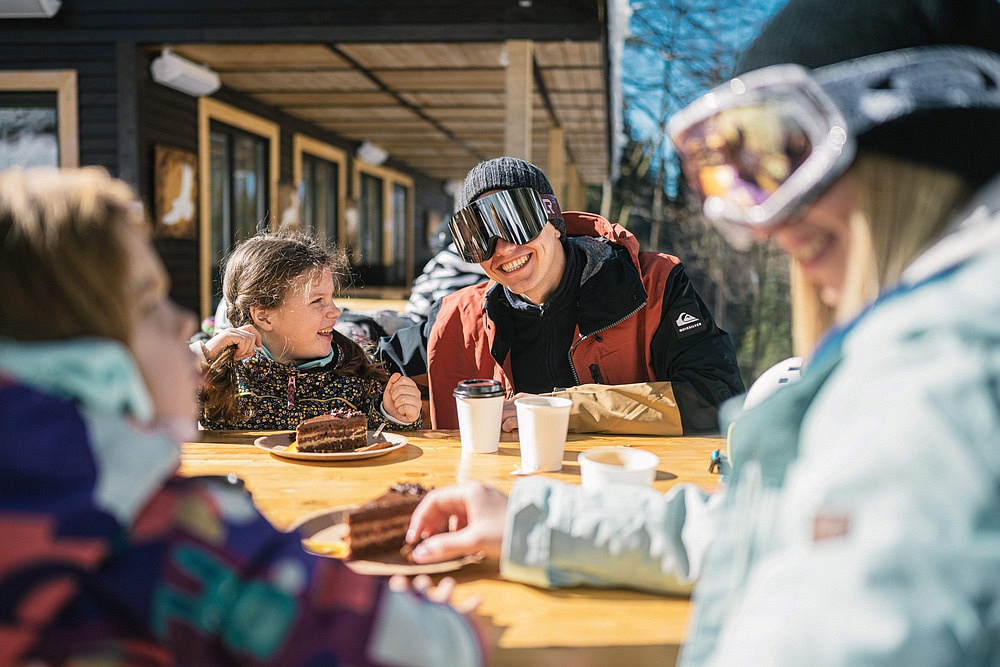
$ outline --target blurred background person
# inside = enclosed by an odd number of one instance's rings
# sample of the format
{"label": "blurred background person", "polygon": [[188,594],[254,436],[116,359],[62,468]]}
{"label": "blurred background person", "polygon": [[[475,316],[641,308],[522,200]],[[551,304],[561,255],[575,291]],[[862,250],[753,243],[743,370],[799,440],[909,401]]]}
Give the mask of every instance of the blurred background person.
{"label": "blurred background person", "polygon": [[434,247],[435,255],[425,264],[420,275],[414,280],[404,312],[426,321],[429,316],[432,305],[444,297],[459,289],[487,280],[487,275],[478,263],[466,261],[461,257],[454,243],[450,226],[446,221],[441,226],[441,231],[437,234]]}
{"label": "blurred background person", "polygon": [[0,664],[262,665],[267,664],[484,664],[485,649],[471,620],[446,604],[449,586],[431,590],[423,579],[410,591],[397,580],[392,591],[384,579],[356,575],[340,562],[304,553],[298,535],[279,532],[259,514],[240,480],[178,477],[179,441],[193,436],[199,378],[195,356],[186,346],[196,320],[169,299],[166,273],[149,239],[148,228],[131,188],[95,167],[81,170],[11,169],[0,173],[0,409],[0,606],[3,610]]}

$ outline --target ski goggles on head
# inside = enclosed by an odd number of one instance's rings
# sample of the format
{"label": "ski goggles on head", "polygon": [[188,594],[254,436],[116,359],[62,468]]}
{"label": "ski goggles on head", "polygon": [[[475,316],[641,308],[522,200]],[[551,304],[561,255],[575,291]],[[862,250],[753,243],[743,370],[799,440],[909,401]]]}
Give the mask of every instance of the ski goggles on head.
{"label": "ski goggles on head", "polygon": [[562,217],[555,196],[541,194],[531,188],[515,188],[508,190],[503,190],[481,197],[455,213],[449,223],[451,227],[456,248],[465,261],[479,263],[487,260],[493,255],[498,238],[513,244],[525,244],[536,238],[551,218]]}
{"label": "ski goggles on head", "polygon": [[701,198],[705,214],[735,246],[748,246],[753,228],[770,228],[790,219],[819,196],[848,168],[856,152],[857,138],[876,127],[921,111],[968,108],[1000,109],[1000,59],[995,54],[968,47],[939,46],[914,48],[863,57],[810,71],[798,65],[778,65],[750,72],[709,92],[672,117],[667,127],[689,186]]}
{"label": "ski goggles on head", "polygon": [[802,66],[781,65],[757,70],[713,90],[671,118],[668,129],[689,187],[702,199],[705,216],[736,246],[748,246],[751,227],[771,227],[789,217],[801,204],[823,189],[850,164],[855,147],[847,132],[847,122],[837,107]]}

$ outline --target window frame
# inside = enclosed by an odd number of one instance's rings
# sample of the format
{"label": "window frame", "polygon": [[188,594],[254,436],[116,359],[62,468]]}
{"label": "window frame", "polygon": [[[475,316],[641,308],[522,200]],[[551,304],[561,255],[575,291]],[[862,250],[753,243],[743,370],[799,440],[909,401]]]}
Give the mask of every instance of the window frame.
{"label": "window frame", "polygon": [[[294,133],[293,138],[293,181],[296,188],[301,188],[303,173],[303,154],[328,161],[337,165],[337,190],[336,242],[338,246],[343,247],[345,233],[345,221],[344,216],[347,203],[347,155],[346,151],[322,141],[300,133]],[[306,202],[300,202],[303,209]],[[300,216],[300,223],[306,222]]]}
{"label": "window frame", "polygon": [[19,71],[0,71],[0,92],[54,92],[56,96],[56,113],[58,128],[57,133],[59,145],[59,166],[63,168],[75,168],[79,166],[78,90],[76,70],[41,70]]}
{"label": "window frame", "polygon": [[223,123],[268,140],[268,195],[269,225],[272,230],[277,224],[279,171],[280,167],[280,125],[212,98],[203,97],[198,99],[198,153],[199,175],[199,283],[201,317],[206,318],[212,314],[211,275],[211,248],[210,127],[213,120]]}
{"label": "window frame", "polygon": [[[362,173],[381,179],[384,185],[382,195],[383,220],[381,226],[382,234],[381,241],[382,255],[381,260],[383,265],[389,264],[393,258],[392,254],[395,244],[391,231],[394,220],[394,186],[401,186],[407,190],[405,215],[406,233],[406,247],[403,256],[405,271],[403,286],[386,285],[383,287],[410,287],[414,278],[413,260],[415,249],[415,225],[414,220],[415,212],[414,179],[406,174],[387,167],[372,165],[356,158],[353,165],[352,176],[352,191],[360,206],[361,177]],[[386,232],[387,226],[390,231]]]}

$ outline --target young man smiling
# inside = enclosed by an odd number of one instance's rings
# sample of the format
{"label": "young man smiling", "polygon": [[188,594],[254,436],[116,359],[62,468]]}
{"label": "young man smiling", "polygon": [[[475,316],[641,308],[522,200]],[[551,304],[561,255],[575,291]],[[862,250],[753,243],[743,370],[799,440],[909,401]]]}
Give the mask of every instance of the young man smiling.
{"label": "young man smiling", "polygon": [[717,431],[717,405],[744,390],[730,336],[717,325],[675,256],[639,251],[637,240],[622,227],[592,213],[561,212],[549,182],[540,168],[517,158],[501,157],[478,164],[466,177],[457,212],[450,221],[457,248],[466,261],[478,262],[491,280],[459,291],[443,299],[428,340],[428,370],[433,428],[458,428],[453,391],[459,381],[473,377],[499,379],[507,392],[503,429],[516,429],[513,395],[555,392],[574,401],[570,430],[625,433],[679,434]]}

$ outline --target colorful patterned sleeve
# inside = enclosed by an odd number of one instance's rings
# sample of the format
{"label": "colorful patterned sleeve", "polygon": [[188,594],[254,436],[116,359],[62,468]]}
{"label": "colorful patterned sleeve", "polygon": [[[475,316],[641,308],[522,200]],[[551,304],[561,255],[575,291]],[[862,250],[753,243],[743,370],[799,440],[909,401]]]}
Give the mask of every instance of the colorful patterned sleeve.
{"label": "colorful patterned sleeve", "polygon": [[136,543],[155,545],[161,574],[151,597],[149,624],[170,649],[179,664],[213,664],[232,661],[244,665],[285,664],[483,664],[485,649],[472,621],[447,605],[435,604],[418,595],[389,592],[384,579],[358,575],[338,561],[305,554],[296,535],[279,533],[255,510],[250,495],[241,487],[216,478],[175,479],[155,498],[135,524],[131,536]]}

